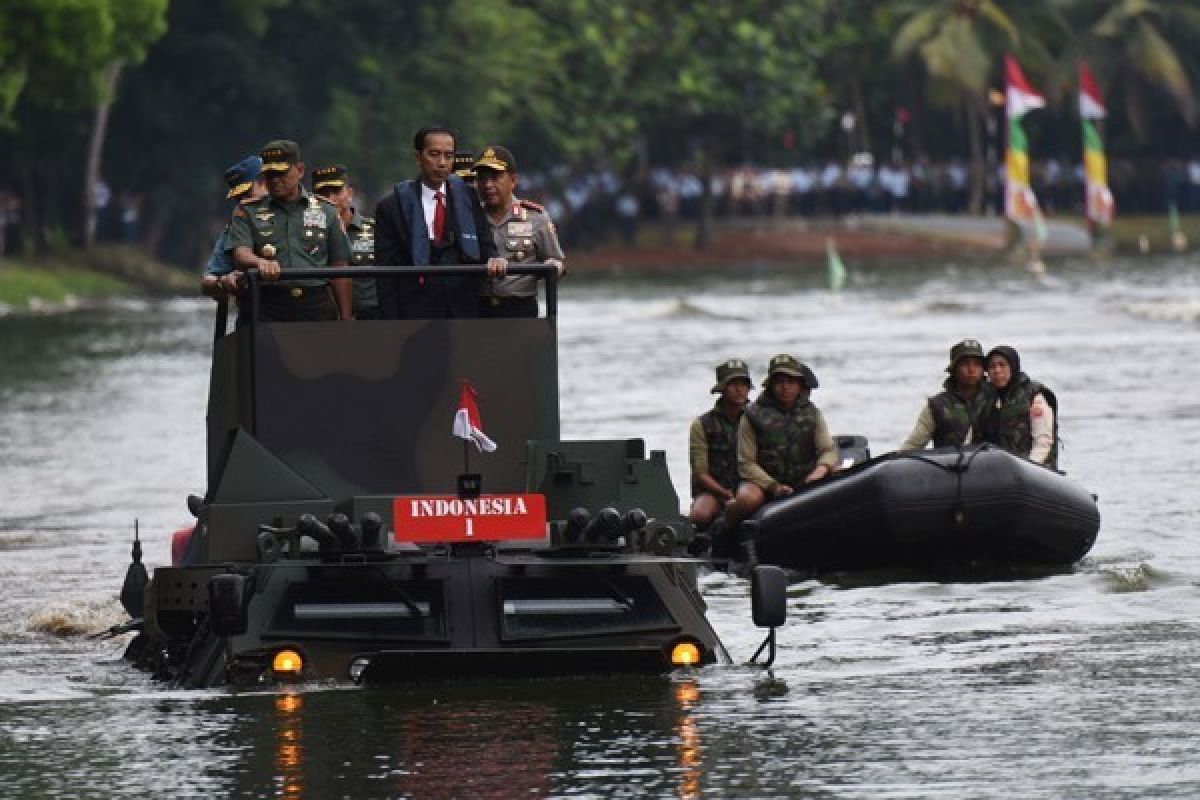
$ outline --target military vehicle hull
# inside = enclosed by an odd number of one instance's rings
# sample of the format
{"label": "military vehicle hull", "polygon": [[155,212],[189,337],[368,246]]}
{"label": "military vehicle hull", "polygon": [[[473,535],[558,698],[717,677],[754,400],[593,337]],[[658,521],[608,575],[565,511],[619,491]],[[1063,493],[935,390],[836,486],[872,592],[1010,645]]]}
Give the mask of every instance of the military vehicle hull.
{"label": "military vehicle hull", "polygon": [[[694,533],[684,519],[661,452],[645,453],[641,440],[563,441],[559,435],[556,333],[552,293],[548,316],[536,319],[426,320],[266,324],[252,322],[253,282],[244,315],[235,331],[227,331],[223,307],[218,313],[208,408],[208,488],[188,503],[197,521],[178,564],[156,569],[142,592],[128,582],[122,597],[141,632],[126,651],[130,661],[178,687],[201,687],[315,680],[378,682],[463,675],[665,671],[677,667],[729,661],[706,617],[693,560],[684,551]],[[450,432],[468,384],[497,450],[483,453]]]}

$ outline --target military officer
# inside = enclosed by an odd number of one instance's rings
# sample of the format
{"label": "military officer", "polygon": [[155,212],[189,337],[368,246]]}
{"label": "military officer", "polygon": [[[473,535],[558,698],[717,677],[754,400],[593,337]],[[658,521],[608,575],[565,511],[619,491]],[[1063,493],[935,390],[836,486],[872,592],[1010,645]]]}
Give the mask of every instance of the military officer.
{"label": "military officer", "polygon": [[991,406],[995,400],[995,391],[984,379],[984,352],[980,343],[974,339],[965,339],[952,346],[950,353],[950,364],[945,368],[949,375],[943,383],[943,391],[928,399],[920,412],[912,430],[899,448],[903,450],[921,449],[932,440],[934,447],[967,445],[980,442],[990,423]]}
{"label": "military officer", "polygon": [[728,531],[756,511],[764,502],[789,496],[800,486],[830,476],[837,466],[838,450],[822,413],[809,399],[818,382],[812,370],[792,355],[780,354],[770,359],[764,393],[746,408],[738,427],[738,462],[740,482],[734,501],[727,506],[725,518]]}
{"label": "military officer", "polygon": [[739,482],[737,445],[739,423],[747,403],[752,384],[746,362],[735,358],[716,366],[716,382],[710,391],[719,395],[712,409],[694,419],[689,430],[689,457],[691,472],[692,505],[687,519],[699,529],[705,529],[720,515],[726,504],[733,500]]}
{"label": "military officer", "polygon": [[[514,157],[507,148],[492,144],[483,150],[475,162],[475,184],[485,209],[497,251],[510,263],[544,263],[556,265],[560,277],[565,271],[564,256],[552,223],[546,212],[529,207],[513,196],[519,181]],[[531,275],[511,276],[506,274],[507,264],[497,269],[489,269],[490,278],[485,284],[480,299],[480,317],[536,317],[538,313],[537,279]]]}
{"label": "military officer", "polygon": [[[350,245],[349,265],[353,267],[368,267],[375,265],[374,250],[374,220],[360,214],[354,204],[355,191],[349,179],[346,167],[342,165],[321,166],[313,170],[313,189],[315,194],[327,200],[336,208]],[[376,281],[372,278],[354,278],[353,283],[353,306],[355,319],[380,319],[380,314]]]}
{"label": "military officer", "polygon": [[352,318],[352,287],[349,279],[335,279],[330,282],[318,279],[290,280],[281,275],[291,269],[347,266],[350,255],[349,243],[334,207],[305,191],[302,184],[305,168],[297,143],[289,140],[274,140],[266,144],[261,151],[268,195],[259,201],[236,209],[225,248],[239,269],[257,269],[264,281],[260,297],[260,319],[270,322],[291,321],[313,321]]}
{"label": "military officer", "polygon": [[[235,199],[238,206],[256,202],[266,194],[266,187],[261,175],[262,159],[255,155],[245,158],[225,171],[224,180],[227,187],[227,199]],[[215,241],[201,284],[202,293],[212,297],[218,297],[238,290],[236,276],[231,275],[235,267],[225,247],[230,227],[228,222]]]}

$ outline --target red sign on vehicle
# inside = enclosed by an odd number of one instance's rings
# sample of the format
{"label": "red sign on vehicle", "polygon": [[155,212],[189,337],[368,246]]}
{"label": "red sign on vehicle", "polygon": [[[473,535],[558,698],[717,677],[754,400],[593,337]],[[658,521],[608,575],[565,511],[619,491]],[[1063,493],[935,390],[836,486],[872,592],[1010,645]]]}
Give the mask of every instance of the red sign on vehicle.
{"label": "red sign on vehicle", "polygon": [[442,542],[539,540],[547,536],[545,497],[539,494],[485,494],[474,498],[464,498],[456,496],[404,496],[393,499],[395,540],[403,542]]}

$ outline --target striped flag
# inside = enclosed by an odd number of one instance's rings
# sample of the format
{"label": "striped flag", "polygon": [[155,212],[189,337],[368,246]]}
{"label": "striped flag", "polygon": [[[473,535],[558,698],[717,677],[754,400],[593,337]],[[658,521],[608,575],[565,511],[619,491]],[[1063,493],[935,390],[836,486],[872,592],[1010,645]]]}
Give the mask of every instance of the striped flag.
{"label": "striped flag", "polygon": [[494,452],[498,446],[484,433],[476,402],[477,394],[475,390],[467,380],[463,380],[458,406],[453,423],[453,434],[465,440],[473,442],[481,452]]}
{"label": "striped flag", "polygon": [[1030,111],[1045,107],[1045,98],[1030,87],[1016,61],[1010,56],[1005,56],[1006,100],[1006,113],[1008,124],[1008,145],[1005,158],[1006,172],[1005,215],[1019,225],[1038,225],[1041,216],[1035,196],[1030,186],[1028,144],[1021,122],[1022,117]]}
{"label": "striped flag", "polygon": [[1093,76],[1085,62],[1079,62],[1079,105],[1082,125],[1085,178],[1085,211],[1087,219],[1095,225],[1107,227],[1112,223],[1114,208],[1113,197],[1107,185],[1106,160],[1102,137],[1096,121],[1106,118],[1106,110],[1101,94]]}

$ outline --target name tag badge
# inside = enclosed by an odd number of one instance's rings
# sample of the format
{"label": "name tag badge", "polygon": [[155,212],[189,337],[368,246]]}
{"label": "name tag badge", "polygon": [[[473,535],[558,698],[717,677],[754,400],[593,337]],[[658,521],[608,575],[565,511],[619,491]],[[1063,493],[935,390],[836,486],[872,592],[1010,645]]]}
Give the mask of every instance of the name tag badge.
{"label": "name tag badge", "polygon": [[305,209],[303,217],[303,223],[305,226],[320,227],[324,227],[326,218],[324,212],[320,209]]}
{"label": "name tag badge", "polygon": [[529,221],[513,221],[508,224],[508,236],[513,237],[528,237],[533,235],[533,223]]}

